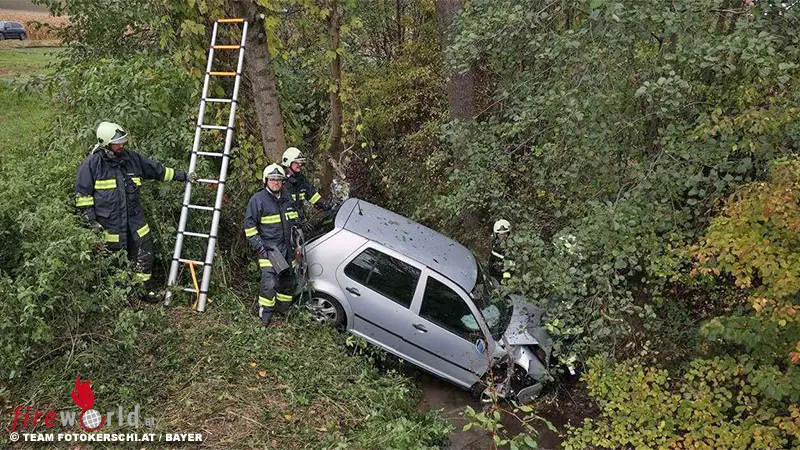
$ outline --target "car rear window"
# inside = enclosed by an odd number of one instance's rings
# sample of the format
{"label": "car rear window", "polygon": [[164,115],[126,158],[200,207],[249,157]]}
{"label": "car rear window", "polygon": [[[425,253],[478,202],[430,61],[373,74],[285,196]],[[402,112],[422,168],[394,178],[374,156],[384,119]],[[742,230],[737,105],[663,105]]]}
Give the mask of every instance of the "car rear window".
{"label": "car rear window", "polygon": [[391,300],[408,308],[412,302],[414,293],[421,271],[415,267],[372,248],[367,248],[345,267],[344,272],[350,278],[380,293]]}

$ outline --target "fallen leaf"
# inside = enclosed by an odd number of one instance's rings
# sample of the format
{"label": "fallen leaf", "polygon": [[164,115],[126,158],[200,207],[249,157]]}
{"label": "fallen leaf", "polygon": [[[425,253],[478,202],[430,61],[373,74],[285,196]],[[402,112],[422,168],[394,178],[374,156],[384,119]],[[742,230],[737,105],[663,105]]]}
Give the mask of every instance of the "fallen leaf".
{"label": "fallen leaf", "polygon": [[266,371],[259,371],[258,374],[261,377],[265,377],[266,375]]}
{"label": "fallen leaf", "polygon": [[257,365],[257,363],[253,361],[253,362],[248,363],[250,364],[250,367],[255,368]]}
{"label": "fallen leaf", "polygon": [[293,417],[291,414],[284,414],[284,416],[283,416],[286,421],[291,421]]}

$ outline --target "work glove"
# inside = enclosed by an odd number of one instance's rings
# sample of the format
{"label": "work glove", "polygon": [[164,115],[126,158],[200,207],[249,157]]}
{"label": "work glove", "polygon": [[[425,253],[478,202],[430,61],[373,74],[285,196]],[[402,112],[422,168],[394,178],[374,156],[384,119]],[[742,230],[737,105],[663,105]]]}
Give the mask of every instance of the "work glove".
{"label": "work glove", "polygon": [[314,228],[313,224],[309,221],[305,221],[300,224],[301,228],[306,235],[310,234],[314,229]]}
{"label": "work glove", "polygon": [[332,205],[330,202],[323,198],[322,198],[314,205],[317,207],[322,210],[326,212],[330,211],[332,209]]}
{"label": "work glove", "polygon": [[173,180],[180,182],[188,182],[193,183],[197,180],[198,176],[195,172],[191,172],[187,174],[184,170],[178,169],[175,173]]}
{"label": "work glove", "polygon": [[104,227],[98,222],[95,220],[93,220],[89,222],[89,228],[98,233],[102,233],[104,231]]}

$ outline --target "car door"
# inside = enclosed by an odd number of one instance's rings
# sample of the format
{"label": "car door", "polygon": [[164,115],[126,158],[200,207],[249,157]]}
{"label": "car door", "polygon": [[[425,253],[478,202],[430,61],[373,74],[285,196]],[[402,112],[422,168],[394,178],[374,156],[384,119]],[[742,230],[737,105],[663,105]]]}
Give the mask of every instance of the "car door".
{"label": "car door", "polygon": [[11,22],[6,24],[6,36],[12,38],[19,38],[21,33],[21,27],[16,24],[16,23]]}
{"label": "car door", "polygon": [[421,268],[415,266],[414,262],[376,244],[369,242],[337,268],[337,279],[350,305],[354,318],[351,332],[402,357],[402,333],[414,315],[409,309],[414,298],[421,272]]}
{"label": "car door", "polygon": [[407,344],[407,357],[429,371],[464,387],[468,387],[477,382],[489,367],[489,353],[487,349],[487,329],[477,309],[464,291],[449,280],[430,269],[426,269],[423,275],[423,285],[419,288],[420,293],[412,306],[413,319],[404,331],[404,338]]}

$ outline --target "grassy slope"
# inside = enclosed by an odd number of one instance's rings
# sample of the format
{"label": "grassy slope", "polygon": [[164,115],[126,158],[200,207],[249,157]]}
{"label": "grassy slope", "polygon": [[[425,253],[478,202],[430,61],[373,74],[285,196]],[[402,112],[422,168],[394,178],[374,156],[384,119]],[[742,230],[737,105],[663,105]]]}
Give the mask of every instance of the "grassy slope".
{"label": "grassy slope", "polygon": [[[237,295],[220,286],[207,314],[195,314],[180,306],[166,310],[135,303],[107,313],[116,315],[113,328],[97,333],[58,337],[51,353],[37,361],[31,361],[23,379],[5,386],[0,380],[0,406],[30,405],[40,410],[73,408],[70,394],[76,376],[92,379],[97,406],[102,412],[120,405],[129,410],[139,402],[142,417],[156,417],[159,432],[202,432],[208,448],[424,448],[442,444],[448,428],[437,415],[421,415],[413,410],[418,394],[410,380],[392,373],[381,375],[367,359],[351,356],[342,336],[313,324],[307,315],[297,312],[280,326],[262,329]],[[71,176],[72,168],[63,163],[78,158],[86,149],[74,149],[70,155],[35,151],[39,147],[36,138],[57,119],[49,99],[38,93],[9,89],[10,84],[0,81],[0,123],[0,177],[31,195],[69,198],[69,184],[63,178]],[[26,213],[39,214],[38,205],[19,205]],[[2,423],[10,423],[9,416],[3,411]],[[5,434],[0,436],[0,444],[7,444]],[[248,292],[248,305],[256,293]],[[75,310],[63,312],[81,317]],[[115,448],[120,445],[108,445],[96,448]]]}
{"label": "grassy slope", "polygon": [[50,48],[5,48],[8,46],[0,46],[0,79],[6,78],[7,79],[19,76],[28,76],[34,74],[45,73],[49,73],[52,71],[46,66],[55,60],[55,56],[58,49]]}

